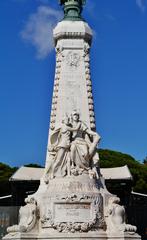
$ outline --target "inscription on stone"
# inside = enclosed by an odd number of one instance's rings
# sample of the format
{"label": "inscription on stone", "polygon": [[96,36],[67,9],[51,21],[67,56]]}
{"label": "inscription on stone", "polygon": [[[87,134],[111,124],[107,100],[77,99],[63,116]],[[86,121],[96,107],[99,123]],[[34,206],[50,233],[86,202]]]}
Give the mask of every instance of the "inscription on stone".
{"label": "inscription on stone", "polygon": [[56,203],[54,207],[54,217],[55,222],[89,222],[91,218],[91,204],[89,203]]}

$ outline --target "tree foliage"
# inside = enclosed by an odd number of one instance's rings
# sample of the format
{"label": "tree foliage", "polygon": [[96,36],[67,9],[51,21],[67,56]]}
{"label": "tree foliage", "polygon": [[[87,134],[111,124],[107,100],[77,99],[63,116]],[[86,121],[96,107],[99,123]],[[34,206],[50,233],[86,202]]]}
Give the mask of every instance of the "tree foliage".
{"label": "tree foliage", "polygon": [[143,161],[144,164],[147,165],[147,156]]}
{"label": "tree foliage", "polygon": [[16,167],[12,168],[14,167],[10,167],[10,166],[0,162],[0,196],[9,195],[11,192],[10,186],[9,179],[14,173],[17,169]]}
{"label": "tree foliage", "polygon": [[14,167],[10,167],[10,166],[0,162],[0,181],[7,181],[18,168],[16,167],[12,168]]}
{"label": "tree foliage", "polygon": [[128,166],[133,177],[133,191],[134,191],[147,194],[147,165],[141,163],[136,160],[131,156],[127,154],[123,154],[123,153],[106,149],[99,149],[100,163],[100,167],[104,168],[115,167],[120,167],[126,165]]}

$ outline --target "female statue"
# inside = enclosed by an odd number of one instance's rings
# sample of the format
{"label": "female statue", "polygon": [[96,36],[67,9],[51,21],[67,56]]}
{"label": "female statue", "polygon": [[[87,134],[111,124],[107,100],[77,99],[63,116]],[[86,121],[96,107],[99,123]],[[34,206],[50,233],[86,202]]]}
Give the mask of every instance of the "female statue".
{"label": "female statue", "polygon": [[67,116],[63,119],[62,123],[61,128],[57,129],[50,137],[50,144],[49,151],[50,155],[49,159],[49,163],[45,170],[44,177],[45,182],[48,182],[48,179],[52,179],[55,177],[61,177],[73,175],[78,175],[84,172],[88,173],[91,169],[96,166],[92,166],[91,160],[94,160],[96,151],[96,147],[101,137],[95,132],[89,129],[83,122],[79,120],[79,115],[75,110],[72,114],[72,124]]}
{"label": "female statue", "polygon": [[83,172],[84,170],[87,171],[90,169],[90,162],[95,153],[96,147],[100,139],[100,136],[95,132],[89,129],[83,122],[79,120],[79,115],[75,110],[72,114],[72,124],[73,128],[78,128],[77,130],[73,132],[72,136],[71,149],[71,157],[72,165],[76,167],[78,170]]}

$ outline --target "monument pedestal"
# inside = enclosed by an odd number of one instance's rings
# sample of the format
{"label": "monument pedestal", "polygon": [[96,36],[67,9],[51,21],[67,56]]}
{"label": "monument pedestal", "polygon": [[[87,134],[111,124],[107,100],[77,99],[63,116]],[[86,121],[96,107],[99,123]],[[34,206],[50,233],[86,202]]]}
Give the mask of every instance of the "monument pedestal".
{"label": "monument pedestal", "polygon": [[[26,208],[21,218],[21,224],[15,227],[20,226],[19,231],[13,232],[15,226],[9,228],[8,230],[9,234],[4,237],[3,240],[8,240],[12,239],[19,240],[61,240],[65,239],[80,240],[80,239],[87,240],[134,240],[141,240],[140,236],[133,232],[130,227],[130,232],[124,232],[123,222],[119,223],[120,229],[114,229],[113,222],[109,217],[106,209],[109,210],[109,199],[115,199],[115,197],[109,193],[106,189],[102,179],[97,180],[89,176],[89,173],[77,176],[73,176],[62,178],[55,178],[49,181],[49,184],[42,183],[36,193],[28,197],[26,206],[21,208]],[[116,204],[115,208],[118,212],[122,211],[121,206]],[[123,216],[121,218],[119,213],[116,217],[118,221],[122,220]],[[126,226],[132,226],[130,225],[125,225]]]}

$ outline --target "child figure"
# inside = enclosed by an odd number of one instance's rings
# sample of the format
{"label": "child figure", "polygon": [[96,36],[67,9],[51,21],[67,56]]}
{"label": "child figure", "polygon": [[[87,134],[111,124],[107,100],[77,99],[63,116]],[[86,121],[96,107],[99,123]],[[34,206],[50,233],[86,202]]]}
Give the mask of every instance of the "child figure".
{"label": "child figure", "polygon": [[62,122],[61,128],[57,129],[51,136],[50,140],[51,144],[49,149],[50,155],[51,157],[52,155],[52,159],[49,159],[49,165],[46,167],[45,172],[45,178],[49,178],[47,176],[48,174],[50,179],[52,179],[55,177],[63,177],[67,175],[70,176],[70,171],[71,159],[70,155],[71,137],[71,133],[78,130],[80,128],[80,124],[75,127],[77,128],[72,128],[68,116],[65,116],[65,117]]}

